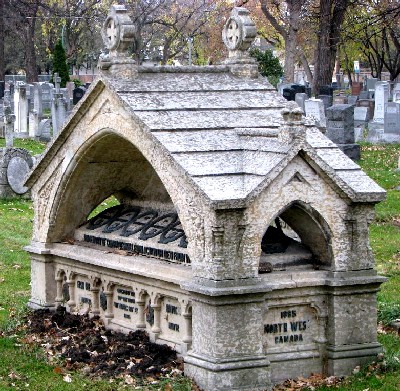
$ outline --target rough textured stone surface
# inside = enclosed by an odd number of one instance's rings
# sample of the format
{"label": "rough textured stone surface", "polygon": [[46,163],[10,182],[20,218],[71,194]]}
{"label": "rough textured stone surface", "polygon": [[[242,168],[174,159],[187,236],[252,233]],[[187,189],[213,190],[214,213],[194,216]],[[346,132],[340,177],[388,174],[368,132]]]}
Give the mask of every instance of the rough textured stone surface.
{"label": "rough textured stone surface", "polygon": [[[380,348],[376,341],[376,293],[383,279],[375,274],[373,255],[368,242],[368,226],[372,220],[374,204],[385,198],[385,192],[376,184],[330,140],[312,124],[303,120],[300,108],[282,98],[264,78],[254,75],[247,60],[236,53],[234,65],[202,67],[140,67],[127,62],[103,58],[103,72],[91,86],[34,169],[26,184],[32,187],[35,213],[33,239],[28,249],[32,259],[32,292],[30,305],[36,307],[54,307],[63,302],[71,312],[88,312],[102,317],[110,328],[127,330],[143,329],[149,332],[152,340],[172,345],[185,357],[185,373],[193,377],[203,390],[263,390],[287,376],[305,376],[315,371],[333,375],[348,373],[361,362],[372,359]],[[261,246],[266,232],[275,232],[279,227],[301,248],[302,252],[272,254],[262,252]],[[108,210],[96,220],[86,221],[92,210],[113,193],[123,206],[123,211]],[[279,258],[280,266],[263,275],[260,264],[273,264]],[[173,239],[182,233],[186,236],[186,248]],[[180,262],[182,253],[191,262]],[[361,335],[353,334],[354,327],[359,328]]]}

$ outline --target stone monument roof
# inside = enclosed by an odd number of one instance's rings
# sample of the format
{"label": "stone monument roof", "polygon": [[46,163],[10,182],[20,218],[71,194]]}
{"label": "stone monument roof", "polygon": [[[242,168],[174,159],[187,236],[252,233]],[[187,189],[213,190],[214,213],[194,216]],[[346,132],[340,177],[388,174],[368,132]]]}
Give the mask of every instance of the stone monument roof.
{"label": "stone monument roof", "polygon": [[329,180],[335,183],[352,201],[377,202],[384,198],[385,192],[333,143],[311,124],[305,124],[306,136],[303,141],[281,142],[278,136],[286,122],[280,113],[288,104],[263,77],[245,78],[233,75],[228,66],[190,67],[167,67],[136,67],[137,75],[133,80],[103,75],[96,81],[64,128],[60,137],[55,140],[29,180],[30,185],[51,156],[57,144],[71,131],[71,127],[99,88],[107,88],[115,94],[129,111],[164,147],[208,197],[210,201],[243,200],[254,195],[277,175],[299,151],[303,150],[311,160],[325,172]]}
{"label": "stone monument roof", "polygon": [[155,143],[162,146],[167,158],[173,158],[182,169],[182,174],[190,177],[210,202],[219,207],[243,207],[264,188],[299,154],[334,187],[356,202],[379,202],[385,197],[385,191],[372,180],[313,124],[304,122],[299,111],[276,92],[267,79],[258,74],[257,66],[247,51],[257,31],[245,8],[235,8],[224,28],[223,37],[229,51],[229,57],[222,66],[188,67],[156,66],[137,66],[126,51],[135,29],[123,6],[114,6],[104,26],[103,37],[109,53],[101,56],[99,62],[101,74],[80,103],[29,179],[27,184],[32,185],[37,177],[47,165],[98,95],[106,89],[117,98],[118,105],[126,109],[143,130],[150,133]]}

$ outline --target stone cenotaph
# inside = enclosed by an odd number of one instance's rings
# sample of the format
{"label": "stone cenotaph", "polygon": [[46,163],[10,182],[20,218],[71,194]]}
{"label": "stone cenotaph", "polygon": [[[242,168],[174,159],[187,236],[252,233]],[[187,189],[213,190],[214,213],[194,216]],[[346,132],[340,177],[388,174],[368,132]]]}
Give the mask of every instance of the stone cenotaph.
{"label": "stone cenotaph", "polygon": [[[154,342],[172,345],[184,358],[186,375],[192,377],[202,390],[265,390],[281,380],[316,373],[339,376],[349,374],[356,365],[372,361],[381,348],[376,335],[376,294],[384,278],[377,276],[368,237],[368,226],[374,215],[374,205],[385,198],[385,191],[374,182],[311,122],[305,121],[296,103],[286,101],[258,71],[256,62],[246,52],[256,35],[256,28],[245,8],[234,8],[223,29],[223,39],[230,53],[224,64],[212,66],[164,66],[148,67],[135,64],[126,51],[137,33],[124,5],[113,5],[103,27],[103,37],[108,50],[99,60],[100,73],[33,170],[26,184],[31,187],[35,213],[32,243],[27,247],[32,263],[31,307],[53,309],[62,304],[71,312],[84,312],[100,316],[108,328],[126,331],[141,329],[147,331]],[[113,194],[118,204],[97,214],[93,210]]]}

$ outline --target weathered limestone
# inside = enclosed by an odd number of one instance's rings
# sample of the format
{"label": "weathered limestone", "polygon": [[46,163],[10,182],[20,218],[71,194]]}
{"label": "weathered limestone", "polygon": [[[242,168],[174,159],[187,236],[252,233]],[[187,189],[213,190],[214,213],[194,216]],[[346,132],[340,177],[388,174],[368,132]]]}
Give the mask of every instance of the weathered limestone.
{"label": "weathered limestone", "polygon": [[[32,289],[30,305],[37,308],[65,305],[68,311],[99,315],[108,328],[124,330],[146,329],[153,341],[173,345],[185,359],[185,374],[194,378],[200,388],[209,391],[236,390],[261,391],[286,378],[321,373],[340,376],[350,373],[355,366],[373,359],[381,349],[376,338],[376,294],[383,279],[374,271],[374,259],[368,241],[368,226],[372,220],[374,205],[385,197],[385,192],[311,123],[304,120],[300,108],[282,98],[264,78],[254,73],[253,65],[242,51],[248,43],[240,40],[252,34],[253,25],[244,9],[235,10],[225,26],[225,38],[232,41],[230,61],[221,66],[197,67],[140,67],[127,60],[123,51],[132,37],[117,31],[135,32],[123,6],[114,6],[102,30],[111,53],[100,60],[101,75],[93,84],[27,181],[32,190],[35,211],[33,239],[28,249],[32,262]],[[121,203],[88,220],[90,212],[112,193]]]}
{"label": "weathered limestone", "polygon": [[22,83],[18,83],[15,90],[14,97],[14,110],[15,118],[14,129],[14,133],[16,138],[28,138],[28,102],[26,94],[27,85]]}

